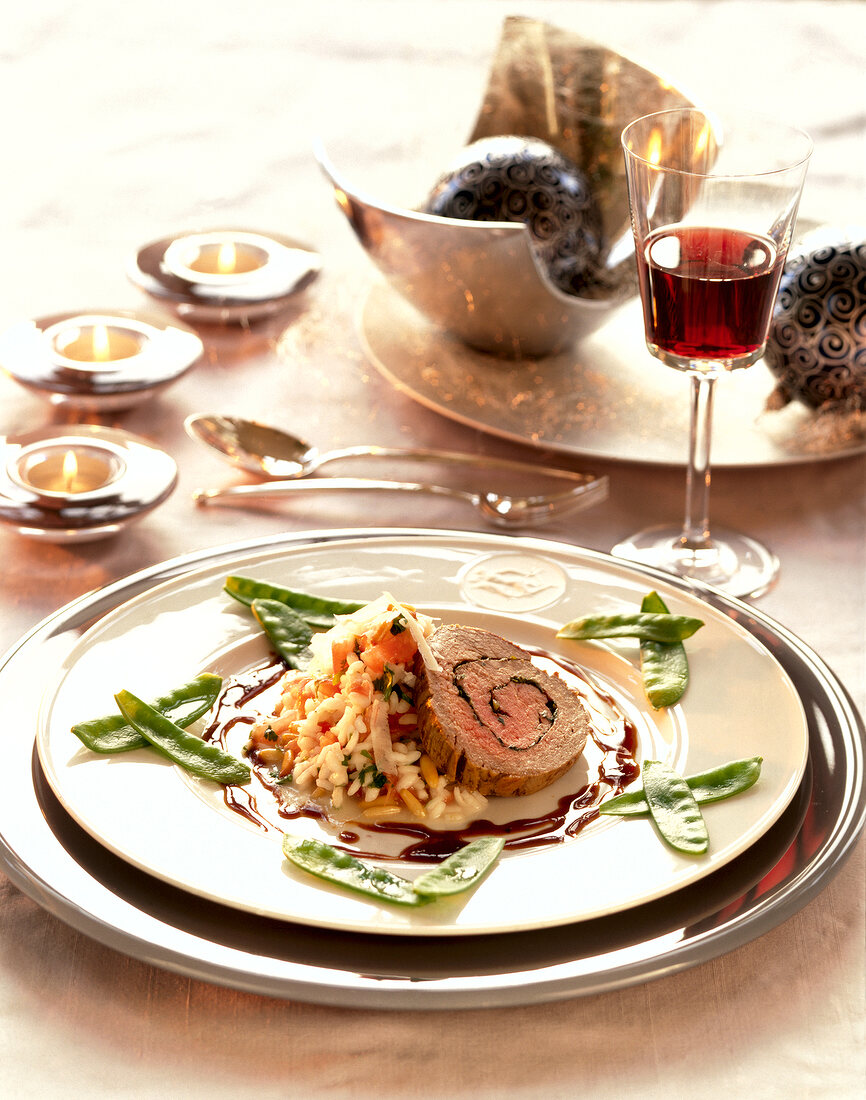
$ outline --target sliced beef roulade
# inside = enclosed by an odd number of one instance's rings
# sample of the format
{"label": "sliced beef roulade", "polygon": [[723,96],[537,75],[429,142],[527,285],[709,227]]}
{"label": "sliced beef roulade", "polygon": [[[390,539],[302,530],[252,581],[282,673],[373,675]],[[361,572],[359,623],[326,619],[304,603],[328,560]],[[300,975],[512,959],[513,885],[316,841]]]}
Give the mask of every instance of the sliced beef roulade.
{"label": "sliced beef roulade", "polygon": [[485,795],[528,794],[547,786],[569,769],[584,749],[590,723],[581,701],[562,679],[536,668],[527,652],[490,631],[444,624],[427,639],[438,669],[419,659],[416,700],[420,734],[426,752],[446,777]]}

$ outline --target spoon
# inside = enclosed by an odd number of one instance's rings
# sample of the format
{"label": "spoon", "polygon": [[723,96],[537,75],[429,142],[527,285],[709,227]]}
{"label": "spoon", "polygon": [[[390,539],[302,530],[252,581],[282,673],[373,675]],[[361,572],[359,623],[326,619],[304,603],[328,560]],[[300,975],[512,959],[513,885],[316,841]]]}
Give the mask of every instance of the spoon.
{"label": "spoon", "polygon": [[416,448],[396,448],[373,445],[358,445],[322,451],[286,431],[241,418],[215,415],[193,414],[185,419],[184,426],[190,436],[214,448],[236,466],[265,478],[293,479],[305,477],[328,463],[352,457],[379,457],[419,459],[454,465],[472,465],[476,468],[527,473],[563,479],[584,486],[608,480],[556,467],[537,466],[495,457]]}
{"label": "spoon", "polygon": [[193,495],[194,502],[199,505],[226,503],[244,503],[248,501],[314,491],[396,491],[431,494],[459,499],[474,505],[483,517],[499,527],[514,528],[538,526],[602,500],[607,496],[607,477],[586,481],[568,491],[550,494],[512,495],[489,492],[477,493],[431,483],[387,481],[362,478],[314,478],[306,481],[296,480],[273,481],[269,483],[237,485],[219,489],[199,489]]}

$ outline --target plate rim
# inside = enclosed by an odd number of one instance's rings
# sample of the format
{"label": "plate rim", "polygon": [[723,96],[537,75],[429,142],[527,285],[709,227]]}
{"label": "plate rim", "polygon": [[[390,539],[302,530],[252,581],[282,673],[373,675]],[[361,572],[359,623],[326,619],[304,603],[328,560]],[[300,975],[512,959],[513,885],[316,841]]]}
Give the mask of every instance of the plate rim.
{"label": "plate rim", "polygon": [[[106,899],[100,894],[99,903],[68,896],[50,881],[58,856],[69,859],[91,887],[94,880],[91,871],[63,849],[62,841],[47,825],[51,867],[28,865],[0,828],[0,866],[21,890],[59,919],[114,949],[188,976],[252,992],[342,1006],[402,1008],[464,1008],[537,1003],[610,990],[653,979],[710,960],[761,935],[794,914],[823,889],[843,865],[860,836],[866,814],[863,769],[864,724],[846,690],[823,661],[798,638],[767,615],[720,592],[674,579],[675,586],[688,588],[739,621],[762,641],[760,630],[814,681],[834,720],[834,736],[845,741],[855,760],[824,843],[808,855],[796,872],[754,901],[748,910],[646,957],[624,965],[582,968],[570,957],[549,970],[483,974],[468,978],[442,976],[433,981],[412,982],[287,963],[274,973],[263,973],[247,959],[235,957],[218,944],[183,929],[181,950],[150,930],[144,937],[131,927],[119,927],[105,917]],[[136,572],[75,599],[32,628],[0,657],[0,672],[6,673],[11,662],[29,657],[28,649],[94,621],[130,588],[190,570],[203,561],[284,545],[327,542],[342,538],[438,536],[484,538],[493,546],[514,546],[517,540],[474,532],[396,528],[314,531],[256,538],[181,555]],[[27,758],[28,812],[41,815],[29,748]],[[537,550],[570,545],[527,537],[518,542]],[[641,565],[637,571],[651,578],[672,582],[668,575]],[[813,733],[810,722],[810,772],[813,751],[822,752],[821,738]],[[575,548],[592,557],[610,558],[602,552]],[[803,826],[800,820],[790,840],[795,843]],[[159,919],[145,912],[145,923]],[[131,900],[122,902],[140,915]],[[814,792],[803,794],[811,802]]]}

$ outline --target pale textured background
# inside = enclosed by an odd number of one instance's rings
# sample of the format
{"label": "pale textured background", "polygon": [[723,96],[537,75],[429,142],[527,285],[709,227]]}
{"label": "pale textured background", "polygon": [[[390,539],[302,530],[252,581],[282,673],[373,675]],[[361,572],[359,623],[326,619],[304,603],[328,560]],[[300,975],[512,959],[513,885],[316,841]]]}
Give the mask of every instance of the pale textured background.
{"label": "pale textured background", "polygon": [[[29,544],[0,529],[3,649],[57,606],[85,591],[176,553],[282,530],[389,523],[473,527],[475,516],[456,505],[394,501],[373,516],[359,499],[309,502],[303,511],[196,513],[188,502],[191,489],[232,476],[181,434],[180,423],[191,410],[237,411],[291,425],[318,443],[418,441],[515,455],[520,452],[427,412],[394,392],[362,361],[352,319],[374,275],[337,212],[309,152],[316,133],[353,173],[375,182],[398,160],[436,163],[466,136],[505,14],[540,16],[616,47],[658,70],[708,104],[776,114],[809,128],[817,143],[801,213],[813,221],[864,221],[864,4],[842,2],[631,0],[508,3],[491,0],[256,2],[157,0],[137,8],[98,0],[43,0],[4,11],[0,55],[4,156],[0,193],[0,327],[57,309],[141,307],[143,298],[124,278],[124,266],[137,245],[165,234],[222,221],[295,234],[323,250],[326,271],[288,326],[281,357],[274,350],[280,327],[207,336],[207,362],[163,397],[113,421],[162,443],[181,464],[181,485],[169,503],[118,540],[75,550]],[[366,1012],[320,1008],[235,993],[147,967],[73,932],[2,880],[0,891],[0,1093],[11,1096],[364,1096],[381,1091],[399,1097],[660,1097],[684,1095],[778,1097],[860,1096],[864,1085],[864,846],[820,897],[778,929],[721,959],[645,986],[550,1006],[445,1014]],[[801,467],[716,473],[713,516],[764,538],[783,558],[783,577],[759,605],[823,655],[863,708],[866,679],[866,460],[862,457]],[[575,525],[561,522],[547,534],[604,550],[630,529],[681,513],[682,472],[608,463],[612,498]],[[0,382],[0,431],[11,434],[49,421],[48,407],[4,377]]]}

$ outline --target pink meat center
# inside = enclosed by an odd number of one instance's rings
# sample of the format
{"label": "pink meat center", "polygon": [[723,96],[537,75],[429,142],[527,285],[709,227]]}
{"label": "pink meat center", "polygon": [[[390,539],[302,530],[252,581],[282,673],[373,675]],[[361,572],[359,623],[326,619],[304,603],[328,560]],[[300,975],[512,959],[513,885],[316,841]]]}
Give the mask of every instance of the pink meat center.
{"label": "pink meat center", "polygon": [[514,750],[526,750],[536,745],[543,739],[553,722],[553,715],[549,697],[534,683],[518,679],[499,681],[491,677],[483,662],[478,662],[463,670],[458,679],[459,686],[478,721],[503,745]]}

